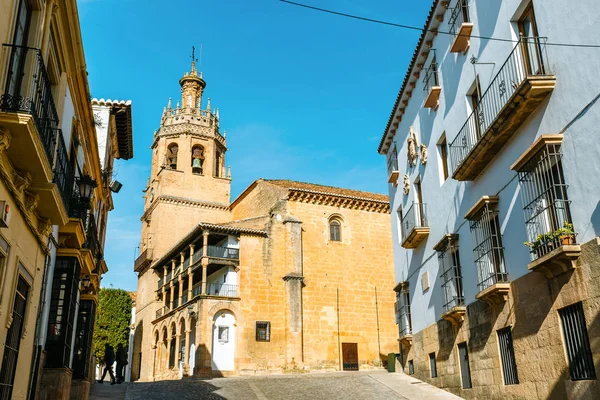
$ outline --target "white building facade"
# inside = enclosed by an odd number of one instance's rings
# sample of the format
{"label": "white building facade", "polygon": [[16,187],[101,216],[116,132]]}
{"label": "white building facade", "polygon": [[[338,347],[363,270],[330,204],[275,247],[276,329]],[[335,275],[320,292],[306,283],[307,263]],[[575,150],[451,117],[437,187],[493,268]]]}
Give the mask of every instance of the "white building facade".
{"label": "white building facade", "polygon": [[600,306],[597,301],[600,233],[600,181],[594,177],[600,169],[600,85],[591,66],[600,63],[600,48],[571,46],[566,44],[600,44],[595,28],[600,22],[593,0],[569,4],[556,0],[509,0],[492,2],[469,0],[435,1],[378,149],[387,159],[392,216],[397,299],[396,314],[399,328],[400,358],[404,371],[467,398],[598,398],[600,391],[596,378],[600,372]]}

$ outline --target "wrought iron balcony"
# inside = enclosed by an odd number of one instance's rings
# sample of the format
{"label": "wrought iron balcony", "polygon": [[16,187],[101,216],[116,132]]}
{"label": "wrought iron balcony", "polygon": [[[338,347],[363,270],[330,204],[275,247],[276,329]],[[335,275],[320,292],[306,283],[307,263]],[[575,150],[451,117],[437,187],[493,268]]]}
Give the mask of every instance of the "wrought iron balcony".
{"label": "wrought iron balcony", "polygon": [[450,32],[455,38],[451,46],[450,51],[455,53],[460,52],[464,53],[470,47],[470,39],[473,28],[473,24],[470,20],[468,3],[467,0],[456,0],[455,6],[452,8],[449,22]]}
{"label": "wrought iron balcony", "polygon": [[86,240],[84,244],[84,248],[90,250],[93,256],[97,263],[103,258],[102,249],[101,244],[98,238],[98,229],[93,215],[89,215],[88,220],[88,224],[86,232]]}
{"label": "wrought iron balcony", "polygon": [[146,248],[137,258],[134,263],[134,270],[135,272],[139,272],[153,261],[153,249],[151,248]]}
{"label": "wrought iron balcony", "polygon": [[56,129],[57,133],[57,140],[56,157],[53,182],[57,185],[64,204],[68,212],[73,191],[75,178],[69,162],[68,154],[62,132],[60,129]]}
{"label": "wrought iron balcony", "polygon": [[450,145],[453,173],[452,178],[461,181],[475,180],[527,119],[554,88],[556,77],[549,73],[545,48],[545,38],[526,38],[522,37],[513,49],[475,108]]}
{"label": "wrought iron balcony", "polygon": [[401,247],[413,249],[418,247],[429,234],[430,230],[427,219],[426,204],[420,203],[414,203],[403,216],[401,223],[402,237],[403,239]]}
{"label": "wrought iron balcony", "polygon": [[388,174],[388,183],[397,184],[399,175],[398,158],[395,145],[389,157],[387,162]]}
{"label": "wrought iron balcony", "polygon": [[235,248],[224,247],[211,245],[208,245],[207,252],[208,257],[215,258],[230,259],[235,260],[239,260],[239,249]]}
{"label": "wrought iron balcony", "polygon": [[427,108],[437,109],[439,103],[439,99],[442,89],[439,82],[438,67],[436,59],[436,53],[434,48],[431,52],[433,55],[430,63],[426,70],[424,77],[424,86],[425,98],[424,107]]}
{"label": "wrought iron balcony", "polygon": [[24,113],[32,115],[50,164],[53,165],[55,156],[56,131],[59,124],[59,119],[51,91],[51,83],[41,53],[39,49],[9,44],[4,44],[9,50],[10,54],[8,58],[9,62],[6,90],[0,98],[0,109],[5,112]]}

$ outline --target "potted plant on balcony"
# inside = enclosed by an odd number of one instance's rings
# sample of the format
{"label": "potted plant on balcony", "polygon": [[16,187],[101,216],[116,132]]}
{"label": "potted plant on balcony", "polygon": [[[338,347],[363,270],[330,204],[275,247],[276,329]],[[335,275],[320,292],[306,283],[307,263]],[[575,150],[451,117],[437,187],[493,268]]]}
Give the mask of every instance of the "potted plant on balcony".
{"label": "potted plant on balcony", "polygon": [[531,252],[535,252],[538,258],[553,250],[557,243],[561,245],[569,245],[574,243],[575,235],[572,224],[568,222],[564,222],[563,227],[551,232],[537,235],[536,240],[532,242],[525,242],[524,245],[530,247]]}

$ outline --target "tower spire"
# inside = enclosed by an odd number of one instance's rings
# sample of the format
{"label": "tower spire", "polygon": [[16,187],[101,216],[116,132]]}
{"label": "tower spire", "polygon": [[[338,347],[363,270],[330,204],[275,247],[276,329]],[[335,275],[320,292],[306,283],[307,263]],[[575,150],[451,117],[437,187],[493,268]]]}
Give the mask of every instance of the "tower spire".
{"label": "tower spire", "polygon": [[181,109],[183,113],[194,113],[195,108],[201,103],[203,89],[205,88],[206,82],[202,79],[202,75],[199,76],[196,67],[197,60],[194,46],[192,46],[192,51],[190,56],[191,60],[191,68],[190,72],[186,72],[183,77],[179,81],[181,88],[182,97],[181,100]]}
{"label": "tower spire", "polygon": [[192,46],[192,52],[191,57],[192,61],[191,64],[191,68],[190,75],[195,76],[197,75],[195,67],[195,62],[199,61],[195,58],[195,48],[196,47]]}

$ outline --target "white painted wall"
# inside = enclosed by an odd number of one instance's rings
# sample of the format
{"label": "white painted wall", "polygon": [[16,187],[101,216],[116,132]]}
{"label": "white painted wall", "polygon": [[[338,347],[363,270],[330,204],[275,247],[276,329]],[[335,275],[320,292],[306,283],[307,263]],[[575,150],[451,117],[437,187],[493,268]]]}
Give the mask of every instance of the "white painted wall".
{"label": "white painted wall", "polygon": [[[555,89],[474,182],[458,182],[450,178],[441,184],[440,160],[435,147],[444,131],[449,145],[466,122],[470,109],[465,98],[478,73],[484,92],[512,50],[515,44],[471,38],[471,46],[466,55],[449,52],[452,37],[440,33],[435,39],[433,45],[437,52],[442,90],[438,111],[423,108],[423,71],[394,138],[398,150],[400,177],[399,187],[389,186],[390,193],[396,277],[397,281],[409,281],[413,332],[417,332],[439,320],[443,311],[443,298],[437,256],[432,247],[447,233],[458,233],[465,299],[467,304],[473,302],[478,291],[469,226],[463,215],[483,195],[498,195],[501,230],[507,271],[510,281],[528,273],[529,253],[523,242],[527,240],[524,217],[516,173],[509,169],[513,162],[542,134],[564,132],[563,165],[574,226],[578,234],[577,240],[582,243],[600,235],[600,180],[596,178],[600,167],[600,101],[595,103],[570,126],[571,121],[600,94],[600,83],[592,66],[600,65],[600,50],[551,46],[547,47],[547,63],[557,78]],[[548,42],[573,43],[600,43],[596,30],[600,23],[596,0],[580,0],[577,5],[557,0],[533,0],[540,35],[548,37]],[[398,216],[396,212],[400,205],[406,211],[414,199],[414,189],[406,197],[402,190],[402,178],[405,173],[410,175],[411,187],[417,176],[421,176],[423,199],[426,203],[431,231],[426,241],[413,251],[400,247]],[[473,36],[491,36],[501,38],[514,38],[516,25],[511,21],[526,2],[519,0],[489,1],[469,0],[470,16],[474,25]],[[417,133],[418,143],[426,143],[429,155],[427,165],[408,168],[406,139],[411,125]],[[420,277],[429,271],[430,287],[426,292],[421,291]],[[439,30],[448,31],[449,10]],[[469,60],[475,56],[482,65],[472,65]]]}

